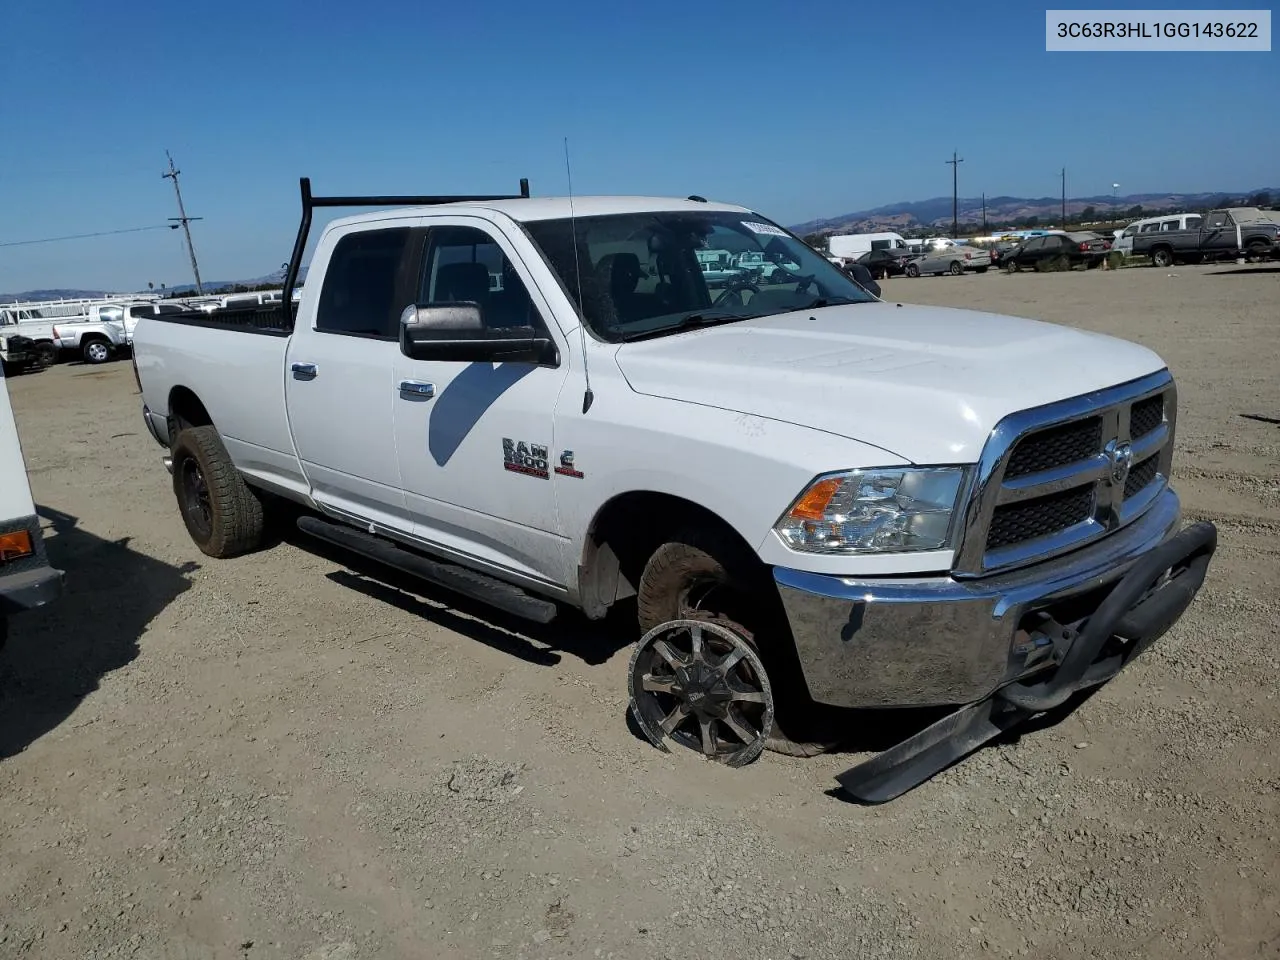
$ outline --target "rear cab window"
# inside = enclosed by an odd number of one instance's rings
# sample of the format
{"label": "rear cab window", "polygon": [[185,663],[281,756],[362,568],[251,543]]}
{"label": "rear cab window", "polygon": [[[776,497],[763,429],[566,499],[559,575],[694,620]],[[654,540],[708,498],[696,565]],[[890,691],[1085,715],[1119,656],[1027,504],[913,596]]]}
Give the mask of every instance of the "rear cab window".
{"label": "rear cab window", "polygon": [[326,269],[314,325],[317,332],[398,341],[400,316],[404,308],[413,301],[413,283],[416,276],[416,260],[411,253],[412,238],[418,231],[403,227],[355,231],[338,239]]}

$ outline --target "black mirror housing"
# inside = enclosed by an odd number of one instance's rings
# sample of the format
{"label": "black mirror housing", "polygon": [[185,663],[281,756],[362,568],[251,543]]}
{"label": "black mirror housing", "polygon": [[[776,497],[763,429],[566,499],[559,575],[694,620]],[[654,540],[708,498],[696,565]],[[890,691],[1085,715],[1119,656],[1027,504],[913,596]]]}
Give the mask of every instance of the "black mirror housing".
{"label": "black mirror housing", "polygon": [[400,327],[400,346],[402,354],[413,359],[464,362],[517,362],[556,366],[560,359],[553,340],[532,326],[494,328],[486,327],[481,309],[473,302],[410,306],[402,313]]}

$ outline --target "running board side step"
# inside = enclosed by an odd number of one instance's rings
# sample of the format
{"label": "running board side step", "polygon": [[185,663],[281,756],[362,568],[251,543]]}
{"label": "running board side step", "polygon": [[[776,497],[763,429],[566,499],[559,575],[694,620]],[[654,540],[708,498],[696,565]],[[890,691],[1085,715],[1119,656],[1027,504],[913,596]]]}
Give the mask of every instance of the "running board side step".
{"label": "running board side step", "polygon": [[548,623],[557,615],[557,606],[551,601],[535,597],[517,587],[484,574],[447,562],[434,560],[352,527],[310,516],[304,516],[297,519],[297,526],[302,532],[478,601],[518,617],[542,624]]}

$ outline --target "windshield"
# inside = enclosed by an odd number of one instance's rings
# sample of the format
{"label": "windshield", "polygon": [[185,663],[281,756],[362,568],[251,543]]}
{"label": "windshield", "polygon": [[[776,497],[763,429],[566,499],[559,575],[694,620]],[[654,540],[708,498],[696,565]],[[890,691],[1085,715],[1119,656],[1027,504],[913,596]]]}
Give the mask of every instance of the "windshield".
{"label": "windshield", "polygon": [[598,337],[614,342],[668,334],[692,327],[844,303],[874,302],[876,298],[794,235],[753,214],[707,211],[607,215],[566,219],[527,222],[524,226],[561,281],[588,326]]}

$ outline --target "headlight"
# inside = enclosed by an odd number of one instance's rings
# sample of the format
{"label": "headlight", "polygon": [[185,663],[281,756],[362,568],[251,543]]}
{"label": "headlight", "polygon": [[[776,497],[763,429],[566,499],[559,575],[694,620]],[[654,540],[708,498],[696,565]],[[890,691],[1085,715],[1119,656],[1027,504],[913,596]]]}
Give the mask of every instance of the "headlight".
{"label": "headlight", "polygon": [[934,550],[950,546],[958,498],[964,486],[966,471],[961,467],[897,468],[858,470],[820,477],[812,483],[774,526],[785,544],[796,550],[813,553],[848,554]]}

